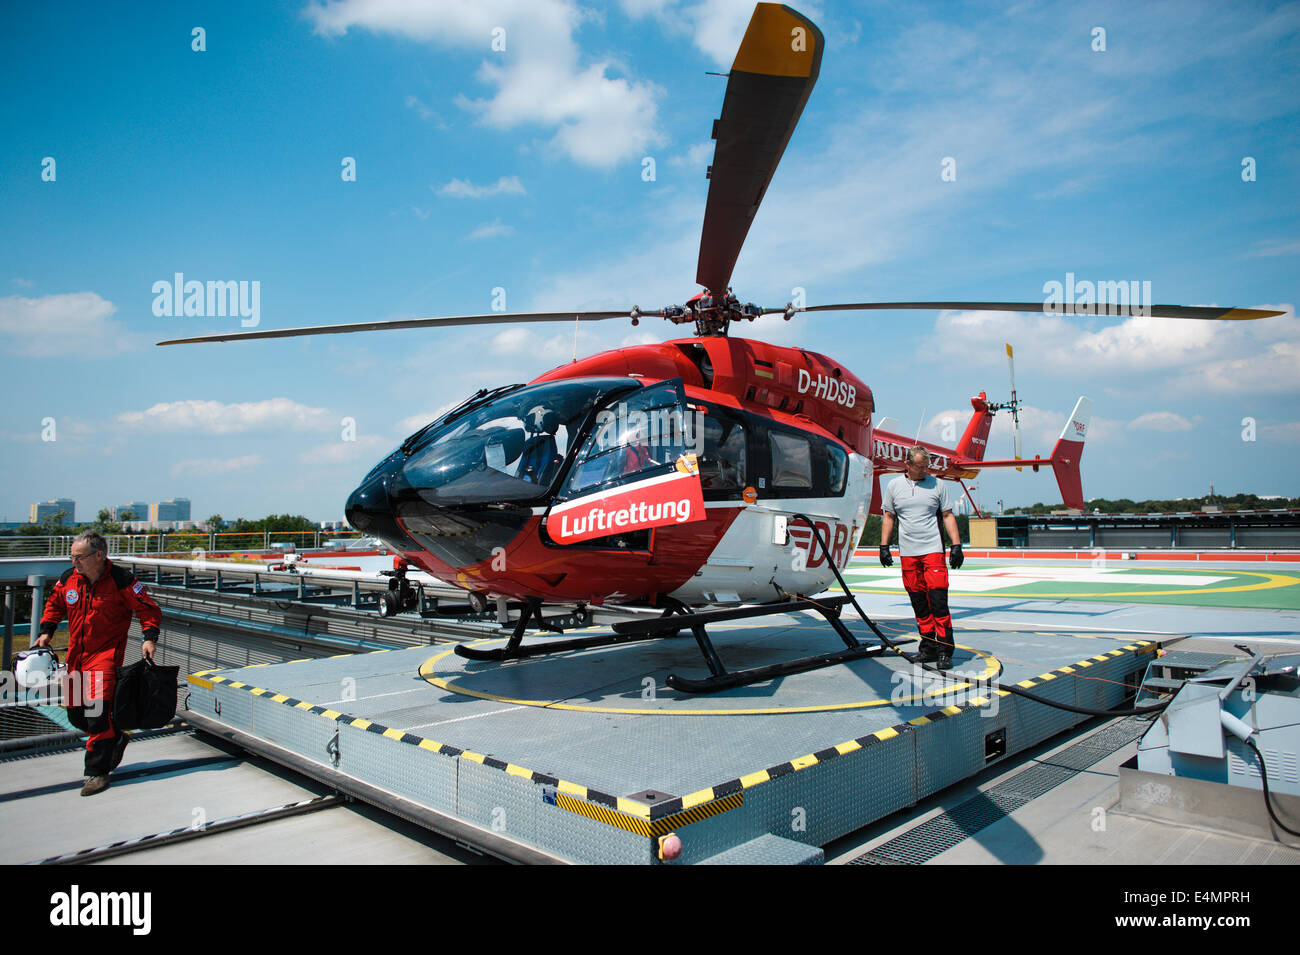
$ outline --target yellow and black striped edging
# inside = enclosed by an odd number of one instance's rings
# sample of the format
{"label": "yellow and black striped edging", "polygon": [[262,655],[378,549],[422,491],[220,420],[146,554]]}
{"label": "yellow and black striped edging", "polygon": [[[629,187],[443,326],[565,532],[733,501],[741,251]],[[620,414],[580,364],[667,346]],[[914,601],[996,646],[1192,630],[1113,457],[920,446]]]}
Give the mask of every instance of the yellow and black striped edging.
{"label": "yellow and black striped edging", "polygon": [[[220,671],[208,670],[188,676],[190,682],[210,689],[214,683],[247,691],[254,695],[448,757],[466,759],[555,790],[557,807],[652,839],[681,827],[743,805],[744,790],[899,736],[911,729],[961,714],[967,708],[988,704],[989,698],[977,697],[960,706],[950,705],[901,723],[705,789],[658,803],[652,806],[585,787],[486,755],[429,740],[419,736],[216,675]],[[1021,688],[1033,687],[1136,650],[1141,655],[1155,653],[1155,643],[1139,641],[1119,649],[1111,650],[1017,683]],[[999,697],[1011,695],[1009,690],[994,690]]]}
{"label": "yellow and black striped edging", "polygon": [[659,806],[649,807],[654,818],[647,818],[612,811],[598,804],[580,801],[561,793],[556,794],[556,804],[565,810],[651,838],[657,838],[689,824],[725,812],[743,805],[744,795],[739,791],[694,808],[674,812],[665,816]]}
{"label": "yellow and black striped edging", "polygon": [[[210,689],[217,684],[244,691],[267,700],[317,715],[337,723],[375,734],[447,757],[470,760],[486,767],[500,770],[539,785],[553,787],[556,792],[558,806],[561,795],[568,798],[573,805],[590,804],[593,809],[600,809],[606,816],[583,814],[635,832],[640,831],[633,823],[633,819],[648,828],[652,807],[637,801],[604,793],[486,755],[445,744],[314,704],[218,675],[220,671],[208,669],[187,677],[190,683]],[[566,806],[575,812],[580,810]]]}
{"label": "yellow and black striped edging", "polygon": [[[983,696],[968,700],[963,706],[951,705],[867,735],[698,791],[692,794],[663,802],[652,807],[651,820],[658,820],[662,815],[670,818],[739,794],[745,790],[780,777],[894,738],[913,728],[925,725],[958,715],[965,709],[984,705],[990,700]],[[1112,650],[1018,683],[1021,687],[1029,688],[1111,659],[1132,650],[1142,654],[1155,653],[1155,643],[1138,641],[1120,649]],[[1011,694],[1009,690],[994,690],[1000,698]]]}

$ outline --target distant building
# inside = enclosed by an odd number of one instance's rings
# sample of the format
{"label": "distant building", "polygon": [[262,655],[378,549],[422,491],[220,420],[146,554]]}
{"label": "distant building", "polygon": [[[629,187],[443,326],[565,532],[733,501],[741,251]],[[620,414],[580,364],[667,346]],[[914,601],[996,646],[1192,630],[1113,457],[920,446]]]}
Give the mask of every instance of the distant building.
{"label": "distant building", "polygon": [[188,522],[191,518],[191,503],[189,499],[183,498],[176,498],[149,505],[148,516],[149,522]]}
{"label": "distant building", "polygon": [[146,502],[142,501],[137,501],[128,504],[120,505],[114,508],[114,520],[121,521],[128,512],[131,515],[130,520],[144,520],[148,517],[150,505]]}
{"label": "distant building", "polygon": [[75,524],[75,501],[70,499],[53,499],[48,501],[31,505],[29,523],[39,524],[63,511],[63,523],[67,525]]}

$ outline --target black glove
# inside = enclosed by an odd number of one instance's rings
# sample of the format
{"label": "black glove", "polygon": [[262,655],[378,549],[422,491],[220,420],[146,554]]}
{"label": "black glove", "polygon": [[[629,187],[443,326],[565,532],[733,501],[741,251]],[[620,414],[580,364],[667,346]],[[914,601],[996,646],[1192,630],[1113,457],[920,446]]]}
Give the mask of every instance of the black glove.
{"label": "black glove", "polygon": [[961,543],[951,544],[949,563],[951,568],[955,570],[961,568],[964,562],[964,556],[962,551],[962,547]]}
{"label": "black glove", "polygon": [[890,546],[887,544],[881,544],[879,550],[879,559],[882,566],[887,568],[892,567],[894,562],[890,552]]}

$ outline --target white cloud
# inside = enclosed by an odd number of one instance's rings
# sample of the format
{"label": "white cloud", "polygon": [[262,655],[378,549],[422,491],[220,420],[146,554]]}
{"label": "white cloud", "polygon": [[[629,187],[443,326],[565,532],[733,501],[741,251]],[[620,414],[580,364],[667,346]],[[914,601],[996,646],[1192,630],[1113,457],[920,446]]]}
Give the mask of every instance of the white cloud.
{"label": "white cloud", "polygon": [[661,340],[650,333],[643,331],[634,331],[629,334],[625,335],[620,342],[619,346],[624,348],[656,343]]}
{"label": "white cloud", "polygon": [[[457,103],[489,126],[503,130],[539,125],[555,130],[549,143],[582,164],[604,167],[644,154],[646,146],[664,141],[658,127],[657,100],[663,93],[657,85],[629,78],[612,58],[584,64],[575,36],[586,14],[573,0],[505,0],[492,4],[435,4],[422,0],[336,0],[309,5],[306,12],[318,33],[338,37],[354,26],[380,33],[393,33],[438,47],[483,52],[476,79],[495,90],[492,96],[477,98],[461,95]],[[504,41],[505,51],[493,51],[493,41]]]}
{"label": "white cloud", "polygon": [[502,223],[500,219],[496,219],[491,222],[481,224],[468,234],[467,238],[474,241],[498,237],[514,233],[513,227]]}
{"label": "white cloud", "polygon": [[1101,320],[1030,313],[951,311],[941,313],[935,321],[934,334],[918,347],[918,356],[935,360],[959,359],[976,367],[991,367],[1002,359],[1002,342],[1014,343],[1018,368],[1039,375],[1087,375],[1096,379],[1133,381],[1136,375],[1147,381],[1163,372],[1169,387],[1181,393],[1196,389],[1221,393],[1296,391],[1300,383],[1300,326],[1292,313],[1260,320],[1227,322],[1131,317],[1118,323],[1093,329]]}
{"label": "white cloud", "polygon": [[[697,0],[693,2],[677,2],[673,0],[620,0],[623,11],[631,18],[655,17],[668,32],[689,38],[700,52],[704,53],[720,67],[730,67],[755,9],[754,0]],[[824,23],[825,19],[818,4],[805,0],[799,4],[799,12],[815,23]]]}
{"label": "white cloud", "polygon": [[526,327],[517,326],[503,330],[494,335],[489,349],[494,353],[500,355],[515,355],[524,354],[532,350],[536,344],[536,339]]}
{"label": "white cloud", "polygon": [[1193,430],[1195,424],[1177,413],[1165,411],[1147,412],[1127,424],[1127,429],[1132,430],[1148,430],[1162,432],[1175,432]]}
{"label": "white cloud", "polygon": [[244,456],[226,459],[214,458],[196,458],[177,461],[171,466],[170,473],[174,476],[189,475],[200,476],[222,474],[251,469],[260,465],[264,461],[260,454],[250,454]]}
{"label": "white cloud", "polygon": [[158,403],[145,410],[124,412],[117,415],[116,421],[124,427],[155,432],[184,432],[210,435],[286,429],[296,431],[318,431],[341,427],[336,416],[325,409],[308,407],[287,398],[279,397],[256,402],[228,403],[212,400],[186,400]]}
{"label": "white cloud", "polygon": [[[1019,413],[1022,444],[1021,453],[1031,459],[1036,453],[1045,458],[1049,456],[1066,422],[1067,411],[1042,409],[1022,404]],[[929,415],[919,434],[923,440],[955,447],[974,413],[970,406],[959,409],[946,409]],[[985,456],[991,460],[1010,459],[1014,457],[1013,437],[1014,425],[1009,411],[998,411],[994,415]],[[1121,421],[1093,416],[1089,428],[1088,441],[1103,440],[1118,435],[1124,426]],[[914,436],[917,424],[916,418],[906,421],[896,421],[895,427],[886,429],[909,438]]]}
{"label": "white cloud", "polygon": [[[1033,457],[1036,453],[1045,458],[1049,456],[1064,427],[1070,409],[1049,410],[1022,404],[1019,413],[1022,442],[1022,456]],[[989,434],[989,457],[1012,458],[1014,426],[1009,412],[997,412]],[[1124,422],[1093,414],[1088,428],[1087,443],[1092,444],[1111,440],[1122,433]]]}
{"label": "white cloud", "polygon": [[395,426],[400,437],[399,441],[404,439],[443,415],[454,407],[461,403],[461,399],[444,404],[434,411],[416,413],[398,421]]}
{"label": "white cloud", "polygon": [[[924,440],[945,443],[950,447],[955,446],[969,421],[970,413],[969,409],[945,409],[932,415],[920,430],[920,435]],[[916,437],[909,433],[908,437]]]}
{"label": "white cloud", "polygon": [[672,156],[669,160],[671,166],[698,168],[702,170],[708,165],[708,161],[713,154],[714,144],[711,140],[691,145],[684,154]]}
{"label": "white cloud", "polygon": [[[493,336],[490,346],[491,353],[498,358],[525,357],[534,362],[548,363],[553,366],[563,362],[571,361],[574,356],[575,323],[557,323],[552,325],[536,327],[554,329],[550,333],[534,331],[532,327],[516,326],[505,329]],[[582,323],[577,330],[577,356],[582,359],[592,353],[590,344],[585,341],[597,333],[588,323]]]}
{"label": "white cloud", "polygon": [[[0,438],[22,443],[32,443],[50,446],[84,443],[88,441],[100,441],[102,437],[101,429],[83,420],[65,415],[53,416],[53,442],[45,437],[47,430],[47,421],[43,418],[33,418],[29,429],[22,431],[8,431],[0,432]],[[10,420],[13,425],[20,422]]]}
{"label": "white cloud", "polygon": [[447,129],[448,125],[440,114],[431,107],[424,103],[417,97],[413,95],[408,95],[405,101],[405,105],[416,112],[422,119],[431,123],[438,129]]}
{"label": "white cloud", "polygon": [[138,347],[143,340],[111,317],[117,310],[117,306],[92,291],[49,295],[38,298],[14,296],[0,298],[0,335],[8,337],[11,351],[30,357],[57,357],[103,358]]}
{"label": "white cloud", "polygon": [[355,440],[349,441],[338,440],[317,445],[302,452],[298,456],[299,462],[307,465],[356,464],[372,465],[383,455],[392,450],[392,440],[376,435],[360,435]]}
{"label": "white cloud", "polygon": [[34,281],[18,277],[16,277],[11,280],[13,284],[23,288],[30,288],[34,286]]}
{"label": "white cloud", "polygon": [[1188,371],[1182,377],[1182,382],[1194,389],[1202,389],[1220,393],[1293,393],[1300,389],[1300,341],[1274,342],[1261,354],[1210,362]]}
{"label": "white cloud", "polygon": [[486,125],[505,130],[535,123],[558,127],[549,144],[584,165],[608,168],[623,160],[642,157],[648,147],[667,141],[658,128],[657,100],[663,93],[659,86],[606,75],[615,65],[606,60],[578,70],[575,56],[546,57],[505,66],[485,61],[479,69],[479,78],[499,88],[496,98],[475,100],[463,97],[458,102],[464,108],[477,113]]}
{"label": "white cloud", "polygon": [[1300,421],[1261,425],[1259,429],[1260,436],[1270,440],[1291,443],[1300,443]]}
{"label": "white cloud", "polygon": [[492,185],[474,185],[471,181],[454,178],[449,182],[435,190],[438,195],[452,198],[475,199],[487,198],[499,195],[525,195],[525,189],[517,176],[502,176]]}
{"label": "white cloud", "polygon": [[[690,34],[699,50],[713,57],[718,66],[730,67],[754,11],[754,3],[749,0],[707,0],[686,8],[682,11],[690,25]],[[801,4],[800,12],[816,21],[806,8],[808,4]]]}
{"label": "white cloud", "polygon": [[1300,255],[1300,241],[1272,240],[1264,240],[1257,243],[1254,249],[1244,255],[1249,258],[1268,257],[1292,255]]}

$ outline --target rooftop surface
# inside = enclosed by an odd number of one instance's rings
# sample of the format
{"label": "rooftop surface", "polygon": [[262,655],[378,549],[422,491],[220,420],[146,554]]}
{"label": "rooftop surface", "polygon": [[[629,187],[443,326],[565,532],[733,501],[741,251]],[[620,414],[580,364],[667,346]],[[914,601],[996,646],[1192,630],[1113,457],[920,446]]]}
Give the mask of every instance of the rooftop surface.
{"label": "rooftop surface", "polygon": [[[1294,864],[1300,862],[1300,842],[1271,842],[1218,832],[1210,819],[1204,827],[1175,826],[1118,811],[1118,766],[1137,751],[1134,721],[1098,718],[826,847],[828,863],[864,861],[890,843],[915,842],[918,828],[961,830],[924,846],[915,860],[929,864]],[[1271,654],[1300,648],[1300,610],[1272,597],[1299,592],[1300,576],[1247,565],[1157,573],[1147,568],[1100,574],[1058,565],[974,561],[954,579],[953,602],[958,641],[977,648],[983,634],[1005,646],[1017,631],[1069,634],[1066,657],[1079,645],[1120,638],[1154,640],[1166,646],[1238,656],[1237,643]],[[329,795],[324,786],[194,733],[169,733],[133,741],[111,789],[90,801],[79,798],[82,754],[76,748],[0,760],[0,863],[31,862],[298,804]],[[258,862],[462,864],[482,861],[482,857],[421,828],[360,804],[326,800],[274,818],[105,859],[143,864],[199,864],[240,861],[255,854]],[[910,606],[901,591],[894,592],[865,560],[851,576],[865,609],[889,634],[911,631]],[[463,722],[436,728],[443,736],[463,731],[478,713],[519,707],[505,717],[518,720],[521,733],[538,717],[535,708],[466,696]],[[1021,774],[1035,770],[1057,771],[1058,781],[1018,803],[1004,798]],[[1224,591],[1255,582],[1242,571],[1280,578],[1272,588]],[[483,673],[474,686],[494,696],[506,674]],[[727,660],[730,629],[762,626],[751,622],[718,627],[718,645]],[[1244,594],[1240,604],[1214,607],[1215,591]],[[729,776],[731,752],[717,750],[717,778]],[[603,690],[641,706],[635,686]],[[1149,604],[1110,595],[1153,588]],[[759,642],[782,644],[799,636],[788,628]],[[437,658],[440,647],[402,652]],[[854,669],[845,665],[831,679],[853,679]],[[464,679],[468,669],[455,657],[456,679]],[[981,592],[966,582],[999,581]],[[853,722],[853,716],[838,712],[831,719]]]}

